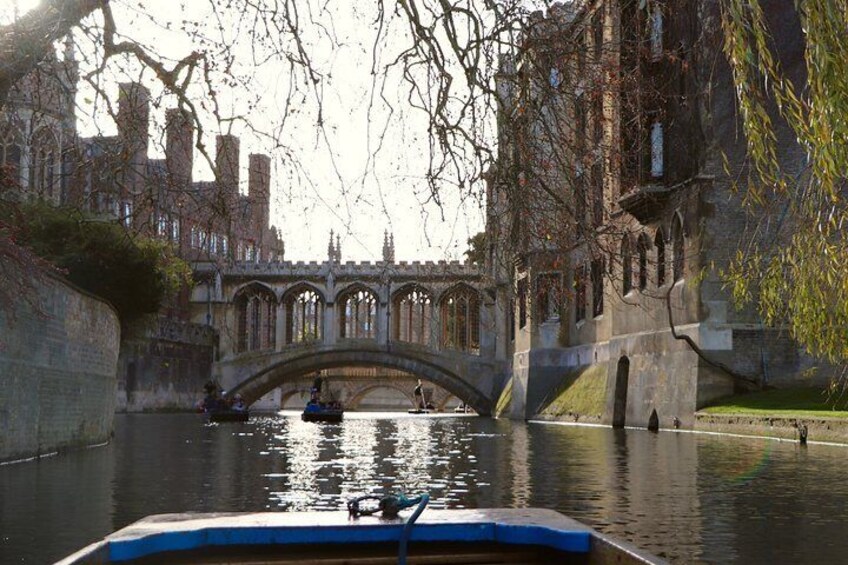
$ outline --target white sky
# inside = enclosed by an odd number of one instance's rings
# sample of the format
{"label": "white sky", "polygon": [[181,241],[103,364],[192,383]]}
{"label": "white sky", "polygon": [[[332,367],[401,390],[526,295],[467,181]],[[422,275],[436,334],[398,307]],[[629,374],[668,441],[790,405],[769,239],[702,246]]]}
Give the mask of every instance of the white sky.
{"label": "white sky", "polygon": [[[282,230],[288,260],[325,260],[330,229],[342,235],[342,260],[380,260],[384,229],[395,234],[396,260],[462,259],[468,237],[484,228],[484,212],[479,198],[462,198],[458,189],[449,185],[442,190],[442,208],[425,203],[430,193],[425,183],[427,146],[426,122],[402,99],[408,87],[393,81],[386,93],[396,112],[391,118],[380,102],[372,113],[370,143],[367,111],[372,77],[370,73],[373,14],[362,14],[355,0],[346,5],[339,0],[333,30],[342,49],[331,49],[328,42],[315,38],[316,65],[325,71],[324,117],[328,139],[324,140],[315,130],[315,115],[307,105],[298,105],[298,112],[291,115],[277,143],[287,149],[272,152],[272,223]],[[207,0],[113,0],[119,32],[130,33],[133,38],[154,45],[159,53],[177,58],[197,48],[182,34],[163,29],[169,23],[176,28],[182,19],[211,21]],[[220,85],[221,99],[237,112],[244,112],[247,101],[254,95],[259,104],[250,114],[251,126],[265,133],[278,131],[288,82],[288,70],[276,60],[257,67],[250,60],[253,49],[243,42],[237,50],[236,72],[250,75],[251,88],[247,93]],[[79,127],[83,135],[114,134],[114,124],[98,105],[100,101],[88,90],[82,89],[79,98]],[[275,142],[253,134],[241,122],[232,124],[232,133],[241,136],[242,182],[246,188],[248,152],[268,153]],[[377,162],[366,174],[369,146],[374,149],[385,126],[386,132]],[[115,101],[118,81],[127,79],[116,72],[109,74],[105,84]],[[211,179],[211,172],[196,154],[195,179]],[[172,105],[167,99],[161,108],[153,108],[153,120],[162,127],[165,107]],[[214,156],[214,135],[220,127],[210,119],[207,143]],[[399,46],[387,44],[381,57],[386,61],[395,56]],[[38,3],[34,0],[17,0],[21,15]],[[14,0],[0,0],[0,13],[12,14]],[[161,141],[154,139],[150,153],[162,156]],[[142,79],[156,94],[156,85],[146,74]],[[471,188],[479,196],[483,186]],[[146,12],[135,11],[143,3]],[[334,162],[339,174],[332,172]]]}

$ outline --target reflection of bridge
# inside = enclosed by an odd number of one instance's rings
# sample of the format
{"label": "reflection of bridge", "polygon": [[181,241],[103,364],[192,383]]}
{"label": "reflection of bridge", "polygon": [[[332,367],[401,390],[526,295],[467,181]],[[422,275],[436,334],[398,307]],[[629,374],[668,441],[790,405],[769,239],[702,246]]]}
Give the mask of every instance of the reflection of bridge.
{"label": "reflection of bridge", "polygon": [[223,268],[201,263],[195,270],[200,283],[192,294],[194,322],[213,323],[220,332],[219,355],[213,367],[213,374],[230,393],[241,393],[250,404],[280,386],[323,370],[344,367],[380,367],[400,371],[436,384],[474,408],[480,414],[489,414],[502,387],[507,370],[505,309],[495,292],[488,289],[482,273],[475,267],[454,262],[396,263],[340,263],[335,259],[324,263],[241,263]]}

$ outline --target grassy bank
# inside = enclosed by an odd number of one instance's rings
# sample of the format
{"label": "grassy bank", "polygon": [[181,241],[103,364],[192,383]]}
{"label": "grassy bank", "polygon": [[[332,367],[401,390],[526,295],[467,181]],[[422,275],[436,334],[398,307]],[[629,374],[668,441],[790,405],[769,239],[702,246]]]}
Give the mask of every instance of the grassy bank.
{"label": "grassy bank", "polygon": [[773,390],[733,396],[718,400],[712,405],[700,411],[708,414],[729,415],[743,414],[748,415],[783,417],[789,418],[808,417],[848,418],[848,398],[830,394],[821,388],[801,388]]}
{"label": "grassy bank", "polygon": [[560,418],[567,415],[576,416],[600,421],[604,409],[606,382],[606,368],[602,365],[590,365],[570,372],[563,376],[561,384],[547,402],[540,415],[553,418]]}

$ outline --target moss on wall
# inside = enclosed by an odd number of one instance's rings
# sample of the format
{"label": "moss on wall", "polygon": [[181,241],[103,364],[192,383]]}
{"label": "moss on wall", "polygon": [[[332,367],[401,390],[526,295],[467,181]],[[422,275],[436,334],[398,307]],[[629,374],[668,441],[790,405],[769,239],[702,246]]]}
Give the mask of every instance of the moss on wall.
{"label": "moss on wall", "polygon": [[550,400],[543,405],[540,415],[545,417],[558,418],[568,416],[585,420],[600,421],[604,410],[607,379],[607,370],[605,365],[601,364],[580,367],[567,372],[563,377],[561,384],[550,396]]}

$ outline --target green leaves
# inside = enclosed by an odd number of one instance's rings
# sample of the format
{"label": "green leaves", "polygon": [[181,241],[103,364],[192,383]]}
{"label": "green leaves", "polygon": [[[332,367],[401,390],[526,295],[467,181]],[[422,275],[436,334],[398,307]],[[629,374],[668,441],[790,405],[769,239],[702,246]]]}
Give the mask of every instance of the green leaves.
{"label": "green leaves", "polygon": [[[845,176],[848,171],[848,32],[848,0],[818,0],[794,4],[804,35],[805,85],[795,85],[781,67],[774,43],[782,39],[771,37],[759,0],[722,0],[722,30],[724,34],[724,50],[732,70],[742,124],[752,168],[745,190],[745,201],[755,217],[760,217],[765,225],[772,219],[769,208],[776,202],[785,203],[777,224],[778,232],[767,239],[752,241],[748,249],[739,252],[723,275],[738,306],[754,302],[766,324],[785,325],[792,335],[813,354],[837,362],[848,362],[848,253],[843,228],[848,226]],[[778,129],[788,125],[806,155],[806,166],[802,168],[777,152]]]}
{"label": "green leaves", "polygon": [[32,249],[36,254],[57,266],[72,283],[110,302],[117,310],[124,330],[144,317],[158,312],[168,298],[176,295],[180,289],[191,282],[191,271],[187,264],[176,256],[167,242],[129,235],[119,223],[85,215],[75,210],[54,207],[46,202],[23,206],[13,217],[8,209],[0,209],[0,213],[18,226],[20,237],[19,243]]}

